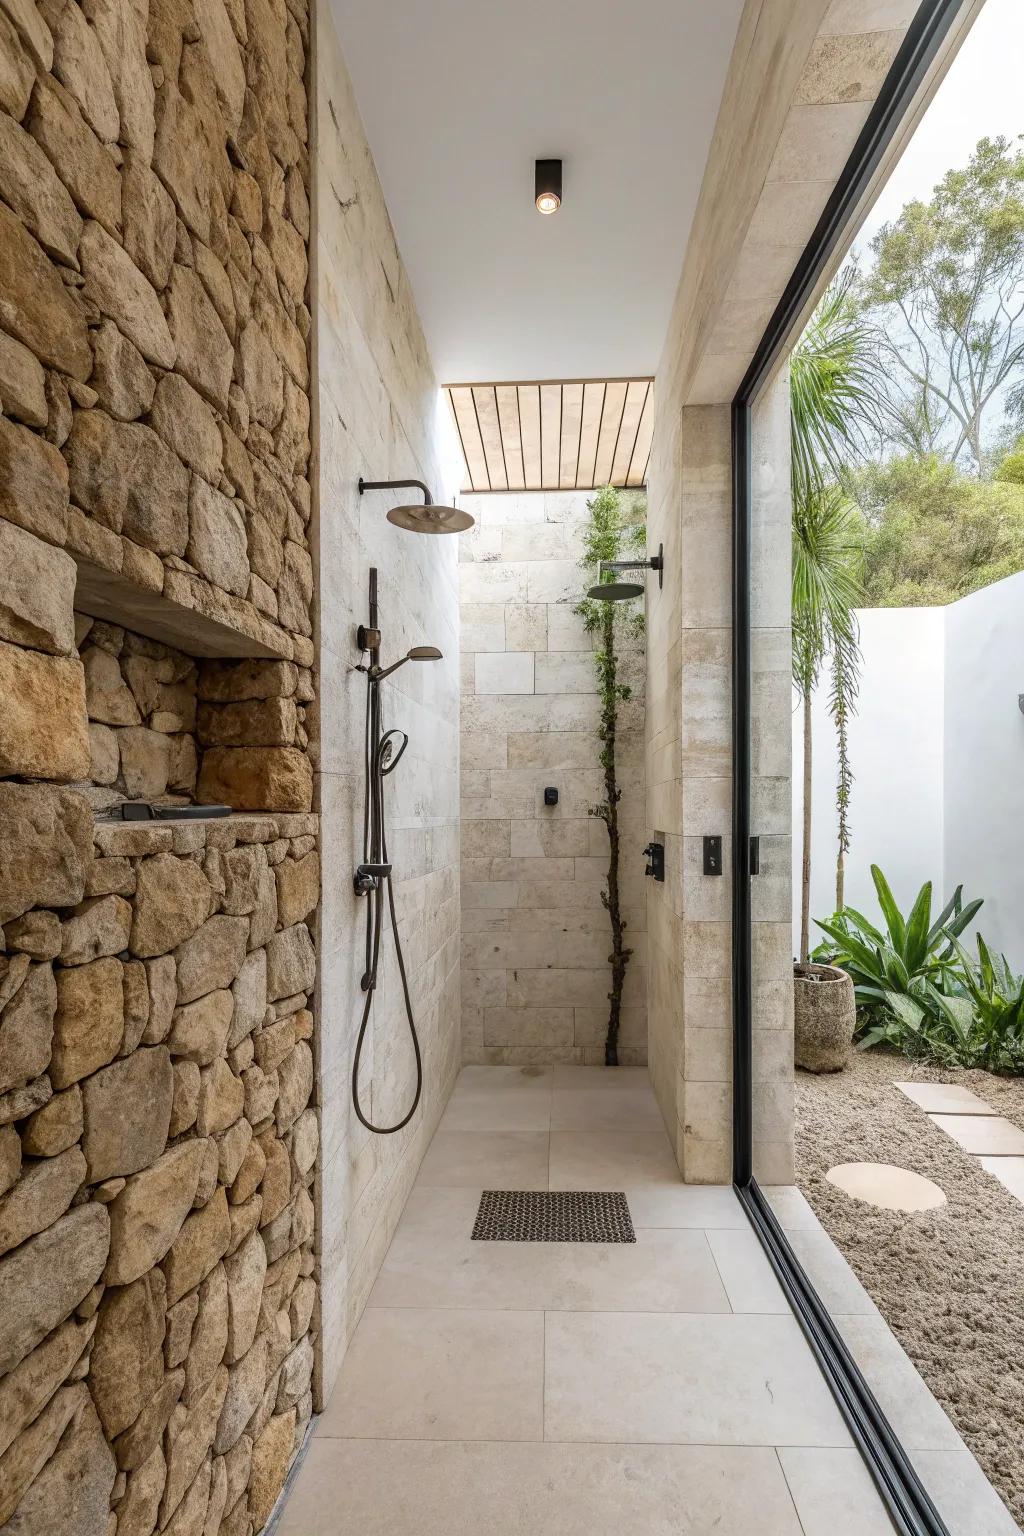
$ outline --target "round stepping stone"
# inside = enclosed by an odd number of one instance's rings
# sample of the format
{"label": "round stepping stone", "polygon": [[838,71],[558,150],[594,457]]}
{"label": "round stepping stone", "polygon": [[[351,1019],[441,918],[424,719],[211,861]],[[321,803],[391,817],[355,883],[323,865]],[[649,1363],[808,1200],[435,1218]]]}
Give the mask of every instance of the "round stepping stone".
{"label": "round stepping stone", "polygon": [[839,1165],[829,1170],[826,1176],[829,1181],[848,1195],[882,1209],[912,1212],[934,1209],[946,1203],[946,1196],[939,1186],[932,1181],[914,1172],[892,1165],[877,1163],[858,1162]]}

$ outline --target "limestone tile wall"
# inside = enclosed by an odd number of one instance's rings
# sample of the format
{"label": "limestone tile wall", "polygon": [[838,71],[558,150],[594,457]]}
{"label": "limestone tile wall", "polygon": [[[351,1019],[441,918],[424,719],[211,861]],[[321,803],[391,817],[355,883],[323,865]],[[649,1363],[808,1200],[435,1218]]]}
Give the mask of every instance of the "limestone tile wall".
{"label": "limestone tile wall", "polygon": [[[726,1182],[732,1174],[731,827],[732,770],[731,429],[729,404],[677,408],[656,394],[659,412],[654,438],[648,518],[651,538],[666,542],[665,605],[649,628],[649,686],[647,743],[649,819],[668,824],[669,880],[648,893],[651,1075],[686,1181]],[[790,904],[789,841],[790,714],[788,374],[783,370],[755,407],[753,594],[753,712],[752,827],[761,837],[761,871],[752,884],[754,927],[754,1169],[765,1182],[788,1182],[793,1176],[792,1075],[792,971],[788,920]],[[709,833],[723,836],[724,873],[714,878],[702,874],[702,839]]]}
{"label": "limestone tile wall", "polygon": [[789,1183],[794,1177],[793,995],[791,816],[792,733],[791,542],[789,371],[782,367],[755,405],[752,427],[752,479],[753,493],[751,623],[752,716],[751,827],[760,840],[760,870],[752,880],[753,1134],[754,1173],[762,1183]]}
{"label": "limestone tile wall", "polygon": [[[323,1167],[318,1196],[323,1320],[320,1392],[327,1395],[459,1067],[458,753],[458,666],[457,539],[417,536],[387,523],[388,495],[357,496],[357,478],[421,478],[440,500],[457,486],[458,462],[443,457],[450,430],[359,115],[334,24],[324,3],[317,15],[316,166],[320,493],[318,567],[321,602],[318,644],[323,699],[318,787],[324,827],[325,888],[322,919],[321,1032],[318,1069],[323,1119]],[[377,566],[385,656],[395,659],[415,643],[435,644],[444,660],[406,666],[385,687],[385,723],[408,731],[411,744],[385,790],[398,915],[424,1057],[425,1083],[422,1104],[406,1131],[376,1138],[359,1126],[351,1107],[351,1065],[362,997],[364,907],[352,890],[352,874],[361,857],[365,677],[355,672],[354,627],[366,619],[369,566]],[[374,1116],[387,1123],[404,1115],[413,1091],[413,1062],[390,937],[385,935],[385,957],[363,1069],[362,1099]]]}
{"label": "limestone tile wall", "polygon": [[[252,650],[310,667],[312,572],[305,529],[310,513],[307,242],[309,238],[305,0],[195,0],[22,0],[2,13],[0,121],[0,541],[6,596],[0,607],[0,691],[17,699],[0,751],[0,772],[78,782],[91,777],[85,679],[67,626],[68,590],[78,584],[78,607],[147,631],[130,614],[156,613],[188,650],[193,614],[234,633],[236,655]],[[275,760],[263,757],[259,784],[251,757],[221,761],[239,768],[235,805],[266,807]]]}
{"label": "limestone tile wall", "polygon": [[[665,605],[651,639],[650,672],[660,678],[648,707],[649,817],[665,821],[668,834],[667,883],[649,893],[652,1079],[685,1178],[691,1182],[725,1182],[731,1177],[731,1001],[730,846],[732,730],[731,709],[731,516],[729,407],[679,408],[655,394],[659,413],[651,472],[650,537],[666,539]],[[722,835],[725,873],[717,878],[702,875],[702,841],[705,834]]]}
{"label": "limestone tile wall", "polygon": [[[460,606],[462,626],[462,1060],[485,1063],[603,1062],[608,1009],[610,930],[600,893],[607,887],[608,837],[603,823],[588,817],[588,807],[604,799],[592,643],[572,609],[585,590],[586,578],[579,565],[586,492],[467,496],[477,526],[460,544]],[[635,694],[621,709],[618,749],[623,846],[621,867],[628,941],[634,951],[627,973],[620,1036],[619,1061],[635,1065],[647,1060],[645,893],[641,850],[648,840],[644,801],[644,685],[642,647],[622,672]],[[545,785],[559,789],[557,807],[542,803]],[[647,607],[651,616],[661,603],[655,582]]]}
{"label": "limestone tile wall", "polygon": [[265,1524],[312,1409],[310,1385],[316,1324],[311,1184],[318,1145],[311,1048],[314,951],[305,921],[317,902],[316,816],[278,815],[157,826],[95,823],[86,799],[72,790],[5,782],[0,794],[0,1242],[0,1526],[21,1536],[128,1536],[248,1536]]}

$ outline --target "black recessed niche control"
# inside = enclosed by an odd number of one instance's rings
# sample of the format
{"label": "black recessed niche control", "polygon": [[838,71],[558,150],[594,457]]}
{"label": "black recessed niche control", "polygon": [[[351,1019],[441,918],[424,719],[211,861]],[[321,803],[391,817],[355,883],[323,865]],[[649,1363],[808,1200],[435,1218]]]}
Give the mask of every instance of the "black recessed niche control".
{"label": "black recessed niche control", "polygon": [[557,788],[549,786],[544,788],[543,797],[545,806],[554,806],[558,804],[559,792]]}
{"label": "black recessed niche control", "polygon": [[645,876],[653,879],[658,882],[665,882],[665,853],[664,842],[655,838],[643,849],[643,853],[649,861],[645,869]]}
{"label": "black recessed niche control", "polygon": [[721,876],[723,871],[722,837],[718,835],[704,835],[703,840],[703,875],[708,876]]}

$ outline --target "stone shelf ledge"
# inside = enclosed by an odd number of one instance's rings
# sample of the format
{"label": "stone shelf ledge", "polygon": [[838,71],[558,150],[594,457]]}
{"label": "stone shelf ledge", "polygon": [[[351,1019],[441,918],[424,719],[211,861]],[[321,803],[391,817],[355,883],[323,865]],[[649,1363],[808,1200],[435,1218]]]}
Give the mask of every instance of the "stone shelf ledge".
{"label": "stone shelf ledge", "polygon": [[166,570],[163,592],[147,588],[73,553],[78,570],[74,604],[77,611],[121,626],[199,658],[266,658],[292,660],[307,666],[313,662],[312,643],[303,637],[292,635],[263,616],[252,604],[223,592],[192,573]]}
{"label": "stone shelf ledge", "polygon": [[319,817],[316,813],[248,812],[200,820],[186,818],[170,821],[108,821],[97,818],[94,823],[93,841],[97,854],[106,857],[144,857],[164,851],[184,855],[209,849],[228,850],[240,844],[271,843],[282,838],[317,837],[319,829]]}

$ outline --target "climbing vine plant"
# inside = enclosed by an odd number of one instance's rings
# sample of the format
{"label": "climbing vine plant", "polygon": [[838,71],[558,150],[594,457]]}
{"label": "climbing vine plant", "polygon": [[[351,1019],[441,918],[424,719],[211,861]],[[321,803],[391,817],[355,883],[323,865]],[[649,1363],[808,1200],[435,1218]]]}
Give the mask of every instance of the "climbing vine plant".
{"label": "climbing vine plant", "polygon": [[[622,793],[617,774],[617,743],[620,705],[632,696],[629,684],[619,679],[623,660],[643,642],[644,616],[641,601],[605,602],[586,596],[574,607],[588,634],[597,638],[593,661],[601,709],[598,736],[601,745],[599,759],[604,775],[604,800],[589,809],[589,815],[605,823],[609,842],[609,863],[606,889],[602,893],[602,903],[609,916],[611,931],[609,1014],[605,1046],[605,1065],[618,1065],[618,1040],[625,975],[632,951],[624,941],[626,925],[621,907],[619,805]],[[583,553],[580,563],[591,586],[602,561],[625,559],[644,553],[646,502],[641,493],[622,493],[607,485],[587,503],[589,517],[583,531]],[[602,584],[615,579],[613,572],[600,577]]]}

